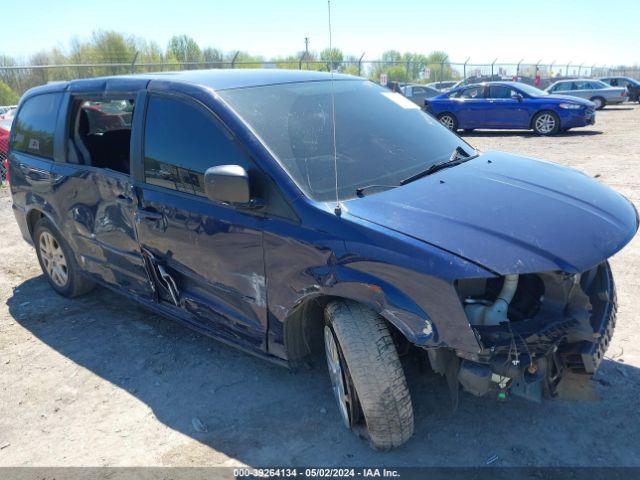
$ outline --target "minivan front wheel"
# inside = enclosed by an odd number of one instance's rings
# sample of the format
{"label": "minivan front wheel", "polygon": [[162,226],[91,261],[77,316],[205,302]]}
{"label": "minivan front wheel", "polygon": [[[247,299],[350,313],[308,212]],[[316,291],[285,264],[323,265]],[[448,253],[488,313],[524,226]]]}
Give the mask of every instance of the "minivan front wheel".
{"label": "minivan front wheel", "polygon": [[75,297],[87,292],[94,288],[95,284],[81,275],[79,267],[71,249],[62,236],[49,219],[43,217],[37,223],[34,229],[33,240],[39,262],[43,272],[49,283],[56,292],[65,297]]}
{"label": "minivan front wheel", "polygon": [[394,343],[384,319],[360,303],[340,300],[331,303],[326,307],[324,336],[327,363],[333,390],[343,422],[351,430],[363,425],[372,447],[379,450],[387,450],[400,446],[412,436],[414,427],[412,403],[403,369]]}

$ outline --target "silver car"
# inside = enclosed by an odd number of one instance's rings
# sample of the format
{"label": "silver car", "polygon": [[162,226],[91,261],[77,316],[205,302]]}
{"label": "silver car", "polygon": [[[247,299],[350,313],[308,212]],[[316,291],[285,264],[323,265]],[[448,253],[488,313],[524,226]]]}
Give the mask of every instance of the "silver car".
{"label": "silver car", "polygon": [[607,105],[620,104],[628,99],[626,88],[612,87],[601,81],[588,79],[573,79],[571,80],[562,80],[554,83],[545,90],[549,93],[572,96],[583,98],[592,101],[595,105],[596,109],[600,110]]}
{"label": "silver car", "polygon": [[424,85],[416,84],[410,84],[400,88],[404,96],[422,108],[425,104],[425,99],[441,94],[442,92]]}
{"label": "silver car", "polygon": [[426,86],[434,89],[440,91],[445,91],[450,89],[458,82],[454,81],[442,81],[438,82],[434,82],[426,84]]}

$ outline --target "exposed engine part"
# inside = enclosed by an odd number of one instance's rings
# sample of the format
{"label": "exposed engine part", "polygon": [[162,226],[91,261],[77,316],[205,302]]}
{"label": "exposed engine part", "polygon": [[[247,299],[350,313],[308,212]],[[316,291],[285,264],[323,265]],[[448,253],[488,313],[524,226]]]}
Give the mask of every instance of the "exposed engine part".
{"label": "exposed engine part", "polygon": [[508,321],[508,312],[509,306],[514,296],[518,286],[519,275],[505,275],[502,288],[497,298],[492,304],[488,305],[471,301],[467,301],[465,308],[465,312],[469,320],[472,325],[497,325]]}
{"label": "exposed engine part", "polygon": [[492,372],[489,365],[466,360],[462,360],[458,374],[458,380],[465,390],[466,391],[476,396],[482,396],[488,393],[491,386]]}
{"label": "exposed engine part", "polygon": [[[611,339],[616,319],[616,294],[609,265],[605,262],[587,271],[577,274],[558,271],[534,273],[484,279],[464,279],[456,283],[460,298],[481,346],[480,352],[471,356],[462,351],[455,351],[458,357],[465,359],[458,370],[458,382],[471,394],[480,395],[496,388],[496,378],[503,379],[498,389],[498,398],[509,393],[538,402],[543,397],[572,397],[590,398],[592,391],[590,379],[602,359]],[[436,362],[440,371],[444,370],[444,356],[435,351],[428,353]],[[492,380],[487,383],[487,370]]]}

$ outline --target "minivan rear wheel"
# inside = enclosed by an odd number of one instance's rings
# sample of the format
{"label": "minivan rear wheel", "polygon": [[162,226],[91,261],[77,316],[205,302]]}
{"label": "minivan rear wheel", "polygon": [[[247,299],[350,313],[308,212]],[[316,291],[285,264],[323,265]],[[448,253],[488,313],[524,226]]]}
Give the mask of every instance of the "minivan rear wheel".
{"label": "minivan rear wheel", "polygon": [[354,430],[363,425],[372,447],[378,450],[388,450],[404,444],[413,435],[414,425],[412,404],[405,376],[394,342],[384,319],[360,303],[341,300],[332,302],[326,307],[324,337],[328,368],[332,386],[342,419],[347,427]]}
{"label": "minivan rear wheel", "polygon": [[75,297],[86,293],[95,287],[94,283],[82,275],[71,249],[63,237],[48,218],[42,218],[35,224],[33,239],[38,259],[43,272],[52,288],[61,295],[67,297]]}

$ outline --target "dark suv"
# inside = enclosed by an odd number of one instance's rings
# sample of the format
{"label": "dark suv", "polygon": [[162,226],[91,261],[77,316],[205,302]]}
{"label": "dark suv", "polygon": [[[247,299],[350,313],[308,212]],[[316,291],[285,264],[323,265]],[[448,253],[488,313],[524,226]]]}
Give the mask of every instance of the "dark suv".
{"label": "dark suv", "polygon": [[295,365],[324,350],[340,414],[348,428],[365,425],[372,445],[383,450],[400,445],[413,434],[413,409],[400,357],[410,351],[425,357],[437,373],[447,376],[455,400],[461,387],[475,395],[511,393],[533,399],[557,394],[567,373],[586,380],[594,373],[612,335],[616,308],[615,290],[607,259],[630,241],[638,227],[637,212],[628,200],[586,175],[554,164],[496,152],[479,153],[404,97],[360,78],[316,72],[267,70],[197,71],[81,80],[38,87],[23,95],[11,133],[9,159],[15,217],[25,239],[34,244],[45,278],[58,293],[71,297],[87,292],[97,284],[114,289],[152,309],[217,338],[282,364]]}

